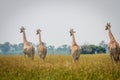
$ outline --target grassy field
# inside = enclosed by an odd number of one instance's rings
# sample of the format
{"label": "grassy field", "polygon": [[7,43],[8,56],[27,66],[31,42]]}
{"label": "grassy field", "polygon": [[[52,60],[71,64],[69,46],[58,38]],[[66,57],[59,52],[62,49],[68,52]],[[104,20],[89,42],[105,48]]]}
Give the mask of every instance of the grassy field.
{"label": "grassy field", "polygon": [[23,56],[0,56],[0,80],[120,80],[120,64],[112,64],[111,62],[108,54],[96,54],[94,55],[81,55],[79,61],[75,63],[74,64],[70,55],[47,55],[46,59],[45,61],[39,60],[41,59],[37,56],[36,55],[34,61],[33,61],[28,58],[24,58]]}

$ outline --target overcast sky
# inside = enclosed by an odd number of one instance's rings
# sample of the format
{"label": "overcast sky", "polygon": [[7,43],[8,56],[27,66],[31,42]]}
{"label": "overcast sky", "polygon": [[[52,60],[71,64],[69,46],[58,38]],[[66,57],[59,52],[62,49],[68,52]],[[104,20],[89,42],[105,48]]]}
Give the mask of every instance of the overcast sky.
{"label": "overcast sky", "polygon": [[38,44],[38,37],[36,34],[36,29],[40,28],[42,31],[42,41],[46,43],[49,45],[59,46],[64,44],[68,44],[70,45],[72,41],[72,38],[70,37],[69,30],[72,28],[77,32],[75,33],[76,41],[79,45],[81,45],[85,43],[95,44],[99,44],[99,42],[103,40],[108,44],[109,40],[108,34],[105,30],[106,23],[110,21],[112,28],[112,32],[114,35],[117,41],[120,42],[120,0],[0,0],[0,43],[3,43],[7,41],[14,44],[15,43],[19,43],[23,42],[23,36],[20,32],[20,27],[23,26],[26,28],[26,34],[28,41]]}

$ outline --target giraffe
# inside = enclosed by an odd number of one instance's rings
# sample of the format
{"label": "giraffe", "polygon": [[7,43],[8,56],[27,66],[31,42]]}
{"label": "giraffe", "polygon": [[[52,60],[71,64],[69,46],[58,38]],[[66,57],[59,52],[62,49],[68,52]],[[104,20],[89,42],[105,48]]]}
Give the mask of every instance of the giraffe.
{"label": "giraffe", "polygon": [[24,55],[26,56],[26,55],[33,60],[34,58],[35,53],[35,49],[31,43],[27,41],[25,32],[25,28],[23,27],[20,28],[20,33],[23,33],[23,44],[24,42],[23,51]]}
{"label": "giraffe", "polygon": [[38,54],[42,60],[44,60],[46,56],[47,52],[47,50],[44,45],[44,44],[41,39],[41,30],[39,29],[38,28],[36,32],[38,32],[35,34],[39,35],[39,43],[38,50]]}
{"label": "giraffe", "polygon": [[72,29],[70,29],[70,36],[72,36],[72,45],[70,51],[72,57],[74,62],[75,62],[79,59],[80,53],[80,48],[77,44],[75,40],[75,36],[74,35],[75,31]]}
{"label": "giraffe", "polygon": [[115,39],[111,31],[111,27],[110,23],[107,23],[105,30],[108,30],[108,34],[110,39],[110,41],[108,45],[108,48],[110,52],[110,57],[112,61],[113,63],[113,60],[116,64],[119,60],[119,55],[120,51],[119,48],[119,44]]}

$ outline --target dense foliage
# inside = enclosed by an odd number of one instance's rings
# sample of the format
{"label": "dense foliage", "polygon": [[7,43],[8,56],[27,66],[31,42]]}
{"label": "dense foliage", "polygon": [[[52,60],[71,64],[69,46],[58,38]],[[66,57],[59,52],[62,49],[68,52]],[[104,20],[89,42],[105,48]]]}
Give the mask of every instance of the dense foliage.
{"label": "dense foliage", "polygon": [[[80,46],[81,48],[81,53],[84,54],[89,54],[102,53],[106,53],[107,49],[107,44],[105,44],[102,40],[101,43],[98,45],[85,44]],[[4,42],[6,43],[0,44],[0,54],[22,54],[23,53],[22,49],[23,51],[23,43],[16,44],[12,44],[8,42]],[[56,48],[56,47],[52,45],[48,45],[48,47],[46,43],[43,44],[47,47],[47,50],[48,54],[70,54],[70,45],[66,45],[66,44],[60,46]],[[38,45],[33,44],[35,48],[37,54],[37,47]]]}

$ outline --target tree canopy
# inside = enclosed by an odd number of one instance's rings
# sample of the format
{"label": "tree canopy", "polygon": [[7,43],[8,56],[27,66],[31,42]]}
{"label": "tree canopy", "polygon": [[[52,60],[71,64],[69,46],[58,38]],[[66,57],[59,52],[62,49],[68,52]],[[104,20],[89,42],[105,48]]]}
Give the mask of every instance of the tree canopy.
{"label": "tree canopy", "polygon": [[[79,47],[81,47],[81,54],[89,54],[102,53],[106,53],[107,49],[107,44],[105,44],[102,40],[99,45],[87,44],[85,44]],[[23,52],[23,43],[16,44],[12,44],[8,42],[4,42],[6,43],[0,44],[0,54],[22,54]],[[46,43],[44,43],[47,49],[48,54],[70,54],[70,45],[64,44],[56,48],[54,48],[56,47],[52,45],[48,45],[48,47]],[[37,47],[38,45],[33,44],[35,48],[37,54]]]}

